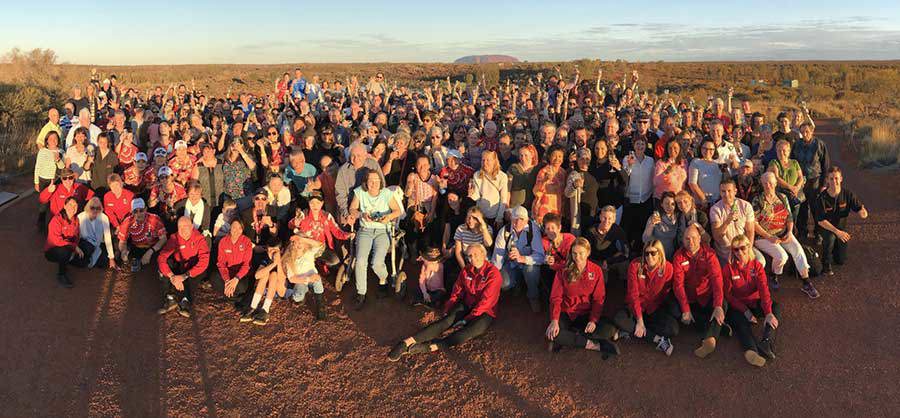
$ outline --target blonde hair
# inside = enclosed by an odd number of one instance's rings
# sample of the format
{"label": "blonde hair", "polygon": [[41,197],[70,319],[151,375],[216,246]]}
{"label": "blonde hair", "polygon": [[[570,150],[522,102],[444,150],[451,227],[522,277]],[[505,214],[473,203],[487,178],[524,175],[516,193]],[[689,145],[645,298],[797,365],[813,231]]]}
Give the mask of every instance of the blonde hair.
{"label": "blonde hair", "polygon": [[[485,173],[492,179],[496,179],[497,176],[501,169],[498,157],[496,152],[492,151],[484,151],[482,155],[482,168],[480,171],[483,178]],[[486,172],[484,169],[484,163],[489,157],[493,159],[493,168],[492,172]]]}
{"label": "blonde hair", "polygon": [[659,263],[655,266],[652,266],[655,268],[664,265],[666,261],[666,256],[665,251],[663,245],[660,240],[655,239],[648,242],[644,245],[642,259],[642,264],[650,265],[647,261],[646,254],[648,250],[653,249],[657,250]]}

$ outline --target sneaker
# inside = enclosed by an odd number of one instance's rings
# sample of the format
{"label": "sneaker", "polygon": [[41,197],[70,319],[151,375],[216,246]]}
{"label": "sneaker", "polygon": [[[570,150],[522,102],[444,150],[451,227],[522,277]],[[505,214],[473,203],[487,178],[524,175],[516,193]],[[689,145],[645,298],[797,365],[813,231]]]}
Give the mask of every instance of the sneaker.
{"label": "sneaker", "polygon": [[771,274],[769,282],[769,286],[771,290],[779,290],[780,286],[780,275],[776,274]]}
{"label": "sneaker", "polygon": [[268,322],[269,313],[266,311],[260,308],[255,313],[253,316],[253,324],[263,326]]}
{"label": "sneaker", "polygon": [[537,299],[529,299],[529,304],[532,311],[532,312],[536,313],[540,313],[542,310],[542,306],[539,300]]}
{"label": "sneaker", "polygon": [[766,358],[773,361],[776,357],[774,350],[774,345],[773,341],[769,338],[763,338],[757,345],[758,350],[760,354],[761,354]]}
{"label": "sneaker", "polygon": [[747,350],[744,354],[745,360],[750,364],[757,367],[763,367],[766,363],[766,359],[758,354],[756,351],[751,350]]}
{"label": "sneaker", "polygon": [[57,276],[57,280],[60,285],[65,288],[72,288],[73,286],[73,282],[68,277],[66,274],[58,274]]}
{"label": "sneaker", "polygon": [[178,314],[186,318],[191,318],[191,303],[184,297],[178,304]]}
{"label": "sneaker", "polygon": [[664,353],[668,356],[672,356],[671,355],[674,349],[674,347],[670,339],[666,337],[660,336],[656,349]]}
{"label": "sneaker", "polygon": [[811,281],[807,280],[802,286],[801,289],[809,298],[814,299],[818,298],[820,295],[816,288],[813,285]]}
{"label": "sneaker", "polygon": [[410,346],[406,345],[405,341],[401,341],[396,344],[388,354],[388,359],[393,362],[397,361],[404,355],[408,353]]}
{"label": "sneaker", "polygon": [[243,323],[250,322],[253,320],[254,314],[255,313],[254,309],[248,306],[245,306],[241,311],[241,315],[239,321],[239,322]]}
{"label": "sneaker", "polygon": [[833,276],[834,274],[834,272],[831,266],[826,266],[823,268],[822,275],[823,276]]}
{"label": "sneaker", "polygon": [[357,294],[356,298],[355,299],[355,304],[354,308],[356,311],[360,311],[364,308],[365,302],[365,295]]}
{"label": "sneaker", "polygon": [[[293,302],[299,304],[304,302],[305,300],[306,292],[302,293],[294,290],[295,289],[288,289],[288,293],[291,293],[290,298]],[[286,293],[285,297],[288,298],[288,296]]]}
{"label": "sneaker", "polygon": [[695,355],[700,358],[705,358],[714,352],[716,347],[716,340],[713,338],[708,338],[703,340],[702,344],[698,348],[693,351]]}
{"label": "sneaker", "polygon": [[163,304],[157,311],[158,314],[163,315],[179,307],[175,300],[171,296],[167,296]]}

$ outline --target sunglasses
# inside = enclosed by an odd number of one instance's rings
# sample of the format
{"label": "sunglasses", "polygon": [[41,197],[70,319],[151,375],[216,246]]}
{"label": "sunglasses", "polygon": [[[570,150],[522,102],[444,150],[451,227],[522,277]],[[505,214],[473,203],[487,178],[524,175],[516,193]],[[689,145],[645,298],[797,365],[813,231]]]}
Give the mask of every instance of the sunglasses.
{"label": "sunglasses", "polygon": [[279,134],[276,132],[268,132],[269,137],[270,136],[275,136]]}
{"label": "sunglasses", "polygon": [[657,250],[650,250],[646,252],[646,256],[647,255],[655,256],[659,254],[659,251]]}
{"label": "sunglasses", "polygon": [[256,201],[267,201],[267,198],[262,196],[258,196],[253,199]]}
{"label": "sunglasses", "polygon": [[73,176],[65,176],[67,177],[63,177],[62,180],[73,180],[76,178]]}
{"label": "sunglasses", "polygon": [[88,208],[89,210],[98,211],[101,209],[100,207],[96,206],[92,206]]}

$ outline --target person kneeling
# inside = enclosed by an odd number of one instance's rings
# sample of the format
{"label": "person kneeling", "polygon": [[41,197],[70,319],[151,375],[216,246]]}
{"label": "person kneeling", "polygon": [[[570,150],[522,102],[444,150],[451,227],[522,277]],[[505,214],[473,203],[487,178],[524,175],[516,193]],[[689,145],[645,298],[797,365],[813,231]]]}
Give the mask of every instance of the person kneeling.
{"label": "person kneeling", "polygon": [[206,273],[210,258],[210,252],[204,236],[195,228],[190,218],[182,216],[177,220],[177,232],[172,234],[159,254],[157,261],[160,275],[163,304],[157,313],[164,314],[172,310],[177,306],[180,315],[189,318],[194,291]]}
{"label": "person kneeling", "polygon": [[556,345],[582,348],[602,352],[605,358],[611,355],[619,354],[618,348],[608,340],[599,336],[600,330],[597,326],[602,311],[605,294],[605,287],[602,270],[598,265],[588,260],[591,249],[589,241],[579,236],[571,246],[564,269],[558,270],[555,275],[550,296],[550,322],[545,334],[550,343],[550,350],[554,350]]}
{"label": "person kneeling", "polygon": [[302,303],[309,289],[313,290],[316,303],[316,320],[325,320],[324,301],[324,289],[321,277],[316,269],[315,262],[317,257],[325,248],[325,243],[298,235],[292,235],[289,246],[285,251],[282,260],[287,280],[294,285],[294,293],[292,299],[295,303]]}
{"label": "person kneeling", "polygon": [[[430,324],[413,336],[400,341],[391,351],[388,356],[391,361],[398,361],[402,355],[432,352],[442,348],[449,348],[484,334],[492,323],[496,314],[495,309],[499,298],[502,281],[499,269],[486,261],[486,249],[480,244],[472,244],[465,250],[469,263],[461,273],[454,286],[450,296],[444,307],[445,316],[439,320]],[[457,326],[461,327],[445,337],[437,340],[442,333]]]}

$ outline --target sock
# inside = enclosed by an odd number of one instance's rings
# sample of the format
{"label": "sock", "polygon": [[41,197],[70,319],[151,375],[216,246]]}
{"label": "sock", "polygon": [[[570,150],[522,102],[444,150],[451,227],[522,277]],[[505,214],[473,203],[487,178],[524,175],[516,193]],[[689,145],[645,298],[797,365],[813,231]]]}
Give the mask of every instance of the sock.
{"label": "sock", "polygon": [[258,293],[254,293],[250,306],[253,310],[254,309],[258,306],[259,302],[261,299],[262,295]]}
{"label": "sock", "polygon": [[264,311],[269,312],[273,299],[266,299],[263,304],[263,307],[262,307]]}

